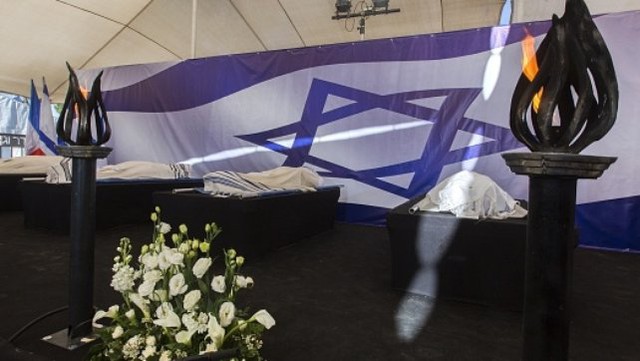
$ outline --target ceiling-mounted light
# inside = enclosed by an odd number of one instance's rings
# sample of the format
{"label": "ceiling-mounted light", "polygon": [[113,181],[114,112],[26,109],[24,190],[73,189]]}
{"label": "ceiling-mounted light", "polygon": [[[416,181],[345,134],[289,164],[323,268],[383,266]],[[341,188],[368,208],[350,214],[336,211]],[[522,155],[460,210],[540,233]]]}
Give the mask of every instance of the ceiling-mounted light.
{"label": "ceiling-mounted light", "polygon": [[346,13],[350,12],[351,8],[351,0],[337,0],[335,4],[337,14],[338,13]]}
{"label": "ceiling-mounted light", "polygon": [[389,5],[389,0],[372,0],[374,8],[374,9],[378,9],[383,8],[387,9]]}

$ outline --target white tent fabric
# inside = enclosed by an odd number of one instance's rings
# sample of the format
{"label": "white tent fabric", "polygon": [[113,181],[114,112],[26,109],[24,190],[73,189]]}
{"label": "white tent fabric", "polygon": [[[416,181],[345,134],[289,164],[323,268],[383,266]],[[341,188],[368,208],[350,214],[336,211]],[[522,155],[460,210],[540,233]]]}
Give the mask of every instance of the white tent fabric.
{"label": "white tent fabric", "polygon": [[[189,58],[296,48],[338,43],[360,41],[357,19],[332,20],[335,10],[335,0],[63,0],[1,0],[0,5],[0,45],[4,52],[0,59],[0,90],[28,96],[30,80],[46,77],[53,101],[60,101],[64,98],[68,74],[64,62],[68,61],[75,69],[89,69],[131,64],[177,61]],[[399,8],[401,12],[367,18],[365,39],[388,38],[497,25],[504,0],[390,0],[390,8]],[[562,13],[565,0],[513,0],[513,22],[549,19],[553,13]],[[640,0],[585,0],[593,14],[640,9]],[[362,1],[352,1],[354,8],[358,9]]]}

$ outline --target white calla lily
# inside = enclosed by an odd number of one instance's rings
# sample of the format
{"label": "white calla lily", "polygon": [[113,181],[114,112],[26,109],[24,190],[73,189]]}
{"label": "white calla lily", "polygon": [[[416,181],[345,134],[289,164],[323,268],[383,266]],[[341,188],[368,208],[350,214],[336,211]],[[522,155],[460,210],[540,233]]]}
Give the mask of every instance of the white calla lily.
{"label": "white calla lily", "polygon": [[258,311],[251,317],[251,319],[256,321],[263,325],[266,329],[269,329],[275,325],[275,319],[264,309],[262,309]]}

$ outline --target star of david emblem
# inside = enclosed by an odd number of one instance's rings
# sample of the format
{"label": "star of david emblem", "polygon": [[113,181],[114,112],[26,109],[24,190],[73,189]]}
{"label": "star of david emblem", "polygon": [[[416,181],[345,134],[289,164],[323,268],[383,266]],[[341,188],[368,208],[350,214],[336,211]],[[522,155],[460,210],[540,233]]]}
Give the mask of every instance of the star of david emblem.
{"label": "star of david emblem", "polygon": [[[435,89],[421,90],[382,95],[314,78],[300,120],[284,126],[253,134],[239,135],[239,138],[287,156],[282,166],[299,167],[306,163],[324,170],[317,173],[325,177],[351,179],[406,198],[410,198],[427,191],[436,185],[444,166],[491,154],[522,147],[508,128],[465,117],[468,108],[482,90],[477,88]],[[404,119],[422,120],[431,123],[432,127],[420,156],[416,158],[389,165],[357,170],[311,154],[320,127],[374,109],[380,109],[404,115]],[[462,147],[452,148],[455,136],[460,131],[480,136],[486,141],[476,144],[469,144]],[[409,173],[413,173],[410,183],[404,187],[386,180],[391,177]],[[341,106],[326,110],[325,105],[329,97],[339,97],[351,101]],[[438,109],[419,104],[417,99],[440,98],[444,99]],[[294,136],[293,142],[286,145],[273,140],[287,136]]]}

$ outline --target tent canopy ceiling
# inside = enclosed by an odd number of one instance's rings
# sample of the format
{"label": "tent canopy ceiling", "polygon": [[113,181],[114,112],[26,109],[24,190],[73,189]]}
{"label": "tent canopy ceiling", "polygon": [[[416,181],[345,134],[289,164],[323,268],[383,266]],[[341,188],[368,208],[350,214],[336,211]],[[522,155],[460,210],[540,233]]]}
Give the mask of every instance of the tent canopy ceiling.
{"label": "tent canopy ceiling", "polygon": [[[2,0],[0,4],[0,42],[4,51],[0,59],[0,90],[28,96],[32,78],[40,89],[41,78],[45,76],[53,101],[61,101],[65,94],[67,73],[65,60],[78,70],[132,64],[182,60],[192,58],[313,46],[357,41],[361,40],[356,17],[346,20],[332,20],[330,16],[335,15],[335,0],[58,0]],[[401,9],[399,13],[369,17],[366,22],[366,39],[387,38],[497,25],[504,0],[390,0],[389,7]],[[512,23],[549,19],[553,13],[562,14],[565,0],[513,0]],[[585,0],[593,14],[640,10],[640,0]],[[360,9],[362,1],[352,1],[355,9]]]}

